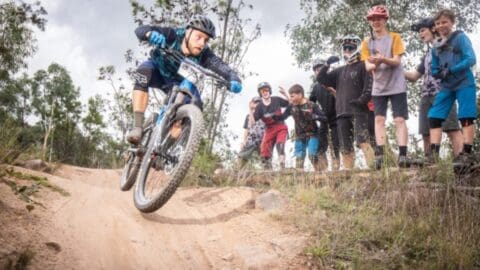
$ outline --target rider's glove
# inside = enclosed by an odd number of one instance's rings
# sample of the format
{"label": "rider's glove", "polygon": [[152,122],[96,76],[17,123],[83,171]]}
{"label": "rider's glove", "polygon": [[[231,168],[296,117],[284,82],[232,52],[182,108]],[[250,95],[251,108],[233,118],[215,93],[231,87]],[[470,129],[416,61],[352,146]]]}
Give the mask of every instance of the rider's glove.
{"label": "rider's glove", "polygon": [[242,87],[243,88],[241,83],[237,81],[231,81],[230,84],[230,91],[234,93],[239,93],[242,91]]}
{"label": "rider's glove", "polygon": [[166,45],[166,39],[164,35],[156,31],[152,31],[150,34],[149,41],[151,45],[156,45],[162,47],[160,48],[164,48]]}
{"label": "rider's glove", "polygon": [[339,61],[340,61],[340,58],[337,56],[330,56],[327,60],[326,62],[328,66],[329,65],[330,65]]}

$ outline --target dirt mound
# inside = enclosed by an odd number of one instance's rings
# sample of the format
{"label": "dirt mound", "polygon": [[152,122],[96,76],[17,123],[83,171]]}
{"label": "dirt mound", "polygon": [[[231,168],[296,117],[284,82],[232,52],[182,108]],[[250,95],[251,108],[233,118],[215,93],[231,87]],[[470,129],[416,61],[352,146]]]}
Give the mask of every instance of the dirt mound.
{"label": "dirt mound", "polygon": [[[2,221],[8,222],[7,230],[27,237],[34,250],[40,250],[40,256],[33,256],[32,268],[43,269],[200,269],[233,269],[298,268],[300,265],[292,265],[292,261],[302,250],[306,238],[299,235],[291,228],[276,222],[265,213],[254,208],[255,190],[248,188],[180,188],[172,198],[163,208],[152,214],[143,214],[136,210],[133,204],[131,192],[121,192],[118,187],[119,171],[87,169],[63,165],[53,176],[48,176],[49,180],[69,192],[70,196],[64,196],[50,191],[43,192],[36,198],[45,208],[37,207],[29,213],[25,208],[25,203],[19,202],[5,184],[0,186],[0,205],[2,209],[14,207],[9,218],[2,217]],[[15,211],[21,211],[36,222],[21,222],[17,232],[13,229],[15,222]],[[1,242],[12,241],[12,237],[3,238],[2,234],[0,246],[5,246]],[[9,243],[18,249],[22,246],[19,242]],[[12,206],[11,201],[17,201],[18,205]],[[30,237],[37,234],[38,240]],[[10,193],[8,198],[2,195]],[[39,175],[43,173],[30,172]],[[15,168],[20,171],[28,170]]]}

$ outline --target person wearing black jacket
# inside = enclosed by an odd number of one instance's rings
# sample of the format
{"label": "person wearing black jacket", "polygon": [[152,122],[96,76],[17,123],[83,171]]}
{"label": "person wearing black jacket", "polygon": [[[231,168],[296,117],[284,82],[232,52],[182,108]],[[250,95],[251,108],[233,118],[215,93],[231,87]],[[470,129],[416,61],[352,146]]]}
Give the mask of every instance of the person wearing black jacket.
{"label": "person wearing black jacket", "polygon": [[319,163],[318,155],[319,141],[318,135],[319,127],[320,126],[325,124],[326,118],[324,112],[320,109],[319,105],[305,98],[303,86],[296,84],[289,88],[289,96],[290,104],[283,113],[281,119],[283,120],[291,116],[293,116],[295,124],[295,138],[294,153],[296,160],[296,168],[303,170],[304,168],[304,161],[308,151],[308,157],[316,172],[324,169]]}
{"label": "person wearing black jacket", "polygon": [[144,62],[139,66],[134,74],[135,81],[132,100],[134,115],[134,127],[127,136],[127,140],[133,144],[138,144],[142,135],[142,129],[144,118],[144,113],[148,104],[148,91],[149,87],[153,87],[161,89],[167,93],[171,90],[174,85],[179,85],[190,89],[193,85],[177,74],[180,63],[167,58],[159,51],[158,47],[167,47],[182,54],[182,55],[206,68],[215,72],[230,82],[230,86],[229,90],[235,93],[239,93],[242,89],[241,80],[237,73],[212,52],[212,50],[206,45],[210,39],[215,37],[215,26],[211,20],[201,15],[194,15],[186,25],[186,27],[176,28],[146,25],[139,26],[135,31],[137,38],[141,41],[149,42],[154,47],[150,54],[150,59]]}
{"label": "person wearing black jacket", "polygon": [[[328,163],[326,155],[329,145],[331,146],[332,157],[333,162],[332,167],[333,170],[338,170],[340,165],[339,142],[337,131],[337,119],[335,106],[336,106],[335,96],[331,93],[320,83],[316,82],[313,87],[308,100],[319,104],[327,119],[325,125],[321,125],[319,132],[319,163],[322,170],[328,168]],[[326,64],[326,61],[317,59],[313,61],[312,67],[316,77],[317,76],[322,66]],[[331,145],[329,143],[329,136],[330,138]]]}
{"label": "person wearing black jacket", "polygon": [[331,71],[327,72],[329,68],[328,64],[322,67],[317,77],[318,82],[328,88],[333,88],[336,98],[337,127],[339,136],[343,167],[351,170],[354,166],[355,155],[353,142],[355,137],[356,145],[361,148],[364,155],[369,166],[373,165],[374,156],[374,152],[370,142],[370,134],[368,128],[368,114],[369,112],[367,104],[371,99],[372,76],[366,71],[365,64],[359,60],[361,39],[356,36],[347,36],[342,39],[343,58],[344,57],[346,64]]}

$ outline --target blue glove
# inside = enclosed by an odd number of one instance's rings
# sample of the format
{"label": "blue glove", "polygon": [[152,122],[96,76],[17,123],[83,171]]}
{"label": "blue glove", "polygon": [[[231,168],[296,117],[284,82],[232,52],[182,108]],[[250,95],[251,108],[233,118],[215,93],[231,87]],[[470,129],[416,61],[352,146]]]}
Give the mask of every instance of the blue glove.
{"label": "blue glove", "polygon": [[237,81],[231,81],[230,84],[230,91],[234,93],[239,93],[242,91],[242,87],[243,88],[241,83]]}
{"label": "blue glove", "polygon": [[150,34],[150,36],[149,41],[151,45],[156,45],[162,47],[160,48],[164,48],[166,45],[166,39],[164,35],[156,31],[152,31]]}

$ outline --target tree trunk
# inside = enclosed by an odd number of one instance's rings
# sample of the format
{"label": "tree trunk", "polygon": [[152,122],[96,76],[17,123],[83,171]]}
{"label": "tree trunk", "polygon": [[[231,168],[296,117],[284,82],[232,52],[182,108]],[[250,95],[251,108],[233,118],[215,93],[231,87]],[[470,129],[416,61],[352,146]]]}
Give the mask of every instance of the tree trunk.
{"label": "tree trunk", "polygon": [[[208,140],[209,138],[208,154],[211,154],[213,149],[213,145],[215,141],[217,134],[217,130],[219,123],[221,120],[220,116],[222,111],[226,96],[225,92],[221,93],[221,100],[216,115],[214,110],[213,114],[212,119],[210,126],[208,130]],[[231,12],[231,8],[233,0],[229,0],[227,3],[224,22],[223,29],[221,44],[221,49],[220,53],[221,59],[225,59],[227,37],[227,33],[230,14]],[[218,91],[220,90],[217,88],[215,88],[214,93],[214,99],[212,103],[215,108],[217,99],[219,94]]]}

